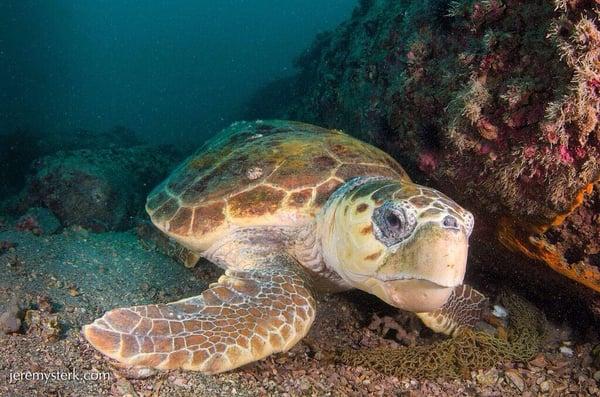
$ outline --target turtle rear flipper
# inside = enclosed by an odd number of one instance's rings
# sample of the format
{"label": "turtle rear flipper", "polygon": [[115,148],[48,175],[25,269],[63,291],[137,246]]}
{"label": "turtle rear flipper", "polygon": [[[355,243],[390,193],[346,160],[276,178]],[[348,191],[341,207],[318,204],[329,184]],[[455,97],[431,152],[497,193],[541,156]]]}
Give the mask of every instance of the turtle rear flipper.
{"label": "turtle rear flipper", "polygon": [[455,288],[446,303],[439,309],[432,312],[417,313],[417,315],[423,322],[426,326],[436,332],[443,333],[449,335],[455,335],[458,330],[462,327],[472,327],[479,321],[488,303],[488,299],[482,294],[468,285],[464,284]]}
{"label": "turtle rear flipper", "polygon": [[270,354],[288,350],[306,335],[314,319],[315,313],[315,301],[308,285],[308,279],[299,265],[285,254],[268,257],[269,265],[246,271],[228,271],[200,295],[167,304],[138,306],[113,310],[83,328],[84,337],[97,349],[104,354],[128,365],[136,365],[166,369],[180,368],[201,371],[205,373],[220,373],[265,357]]}

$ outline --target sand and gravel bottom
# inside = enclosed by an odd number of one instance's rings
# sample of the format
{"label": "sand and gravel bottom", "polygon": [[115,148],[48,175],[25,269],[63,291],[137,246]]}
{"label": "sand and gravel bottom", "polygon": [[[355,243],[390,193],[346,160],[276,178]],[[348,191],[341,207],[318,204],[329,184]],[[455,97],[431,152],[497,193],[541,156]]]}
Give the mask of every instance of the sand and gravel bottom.
{"label": "sand and gravel bottom", "polygon": [[598,343],[593,331],[573,332],[578,324],[550,324],[550,335],[543,351],[528,363],[498,363],[497,367],[473,371],[462,379],[404,379],[381,374],[369,368],[353,367],[337,362],[333,353],[341,347],[364,349],[387,346],[391,349],[406,343],[434,343],[440,337],[424,329],[412,315],[396,311],[361,291],[321,297],[316,321],[309,335],[289,352],[276,355],[229,373],[213,376],[179,370],[167,371],[122,368],[100,355],[81,338],[80,328],[107,310],[116,307],[155,302],[167,302],[198,294],[221,272],[209,263],[202,263],[194,269],[187,269],[141,241],[134,232],[92,233],[72,227],[54,235],[37,235],[5,226],[0,232],[0,242],[10,242],[0,249],[0,316],[15,307],[15,316],[21,323],[15,332],[0,335],[0,396],[219,396],[306,395],[323,396],[402,395],[417,396],[448,395],[499,396],[522,395],[576,396],[599,395],[600,368],[595,368],[591,351],[594,343]]}

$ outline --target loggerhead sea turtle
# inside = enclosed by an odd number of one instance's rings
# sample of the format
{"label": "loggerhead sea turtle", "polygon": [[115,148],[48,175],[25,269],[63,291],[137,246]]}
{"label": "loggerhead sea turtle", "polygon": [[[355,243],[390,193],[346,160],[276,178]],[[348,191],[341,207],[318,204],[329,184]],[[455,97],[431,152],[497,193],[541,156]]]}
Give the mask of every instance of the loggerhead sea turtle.
{"label": "loggerhead sea turtle", "polygon": [[287,351],[306,335],[315,317],[317,293],[339,291],[357,288],[375,295],[392,306],[417,313],[432,330],[450,334],[461,325],[472,322],[481,310],[483,296],[462,283],[466,266],[469,236],[473,227],[473,215],[439,192],[413,183],[402,168],[387,153],[340,132],[298,122],[272,120],[235,123],[210,140],[197,152],[186,160],[148,196],[146,209],[155,225],[194,254],[192,264],[201,256],[226,269],[225,274],[200,295],[167,304],[154,304],[113,310],[83,328],[84,337],[100,352],[126,364],[170,369],[181,368],[211,373],[227,371],[277,352]]}

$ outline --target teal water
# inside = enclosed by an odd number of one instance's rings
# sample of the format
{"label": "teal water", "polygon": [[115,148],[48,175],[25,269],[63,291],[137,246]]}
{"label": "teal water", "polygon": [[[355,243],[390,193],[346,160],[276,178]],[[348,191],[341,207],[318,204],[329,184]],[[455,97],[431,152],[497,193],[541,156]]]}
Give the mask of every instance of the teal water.
{"label": "teal water", "polygon": [[199,143],[202,137],[219,130],[237,118],[242,103],[258,88],[272,80],[293,74],[292,59],[308,47],[317,32],[334,27],[349,16],[356,0],[319,1],[315,0],[288,0],[280,2],[267,0],[95,1],[34,1],[8,0],[0,3],[0,136],[18,129],[32,130],[46,134],[63,134],[79,129],[102,131],[121,125],[138,132],[146,141],[176,142],[181,141]]}

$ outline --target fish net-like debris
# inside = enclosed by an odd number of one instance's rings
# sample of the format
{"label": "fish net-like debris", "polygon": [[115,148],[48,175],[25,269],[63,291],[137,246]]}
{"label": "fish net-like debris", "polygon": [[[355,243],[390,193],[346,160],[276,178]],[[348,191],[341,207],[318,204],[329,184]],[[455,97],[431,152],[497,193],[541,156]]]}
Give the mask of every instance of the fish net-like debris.
{"label": "fish net-like debris", "polygon": [[510,314],[506,339],[489,333],[468,328],[462,329],[455,337],[427,345],[413,346],[403,346],[395,349],[385,348],[353,350],[349,349],[338,352],[338,362],[353,366],[361,366],[399,377],[438,378],[458,378],[469,377],[472,370],[491,368],[503,361],[515,361],[524,362],[530,360],[540,351],[546,335],[546,319],[542,312],[525,300],[512,293],[504,292],[499,297],[500,303],[508,309]]}

